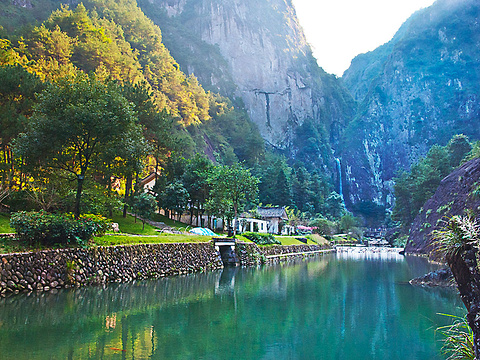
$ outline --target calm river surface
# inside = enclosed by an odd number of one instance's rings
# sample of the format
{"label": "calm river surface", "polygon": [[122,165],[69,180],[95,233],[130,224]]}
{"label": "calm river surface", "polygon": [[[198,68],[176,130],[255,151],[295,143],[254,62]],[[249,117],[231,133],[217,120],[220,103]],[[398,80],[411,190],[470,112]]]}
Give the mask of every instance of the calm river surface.
{"label": "calm river surface", "polygon": [[288,264],[258,268],[236,269],[118,285],[59,291],[55,293],[11,296],[0,300],[0,359],[286,359],[440,359],[439,350],[441,345],[435,336],[434,329],[451,321],[436,313],[463,314],[462,304],[453,290],[415,288],[405,282],[436,268],[421,258],[382,254],[353,255],[348,253],[320,257]]}

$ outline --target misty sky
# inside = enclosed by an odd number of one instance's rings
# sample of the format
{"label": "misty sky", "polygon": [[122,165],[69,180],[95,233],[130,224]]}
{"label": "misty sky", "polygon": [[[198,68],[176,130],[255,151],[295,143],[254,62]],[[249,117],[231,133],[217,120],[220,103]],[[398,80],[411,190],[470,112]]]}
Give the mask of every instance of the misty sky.
{"label": "misty sky", "polygon": [[405,20],[417,10],[431,5],[435,0],[293,0],[297,15],[304,30],[308,41],[312,47],[319,64],[325,71],[341,76],[349,66],[351,61],[356,55],[370,51],[390,40]]}

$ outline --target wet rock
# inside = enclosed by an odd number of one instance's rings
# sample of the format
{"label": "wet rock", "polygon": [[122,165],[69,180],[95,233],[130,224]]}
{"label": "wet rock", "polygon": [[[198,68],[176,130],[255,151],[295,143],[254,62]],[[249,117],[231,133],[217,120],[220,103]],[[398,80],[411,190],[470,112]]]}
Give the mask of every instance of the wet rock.
{"label": "wet rock", "polygon": [[409,281],[410,284],[415,286],[432,287],[456,287],[456,283],[450,268],[446,268],[431,272],[423,276],[413,279]]}

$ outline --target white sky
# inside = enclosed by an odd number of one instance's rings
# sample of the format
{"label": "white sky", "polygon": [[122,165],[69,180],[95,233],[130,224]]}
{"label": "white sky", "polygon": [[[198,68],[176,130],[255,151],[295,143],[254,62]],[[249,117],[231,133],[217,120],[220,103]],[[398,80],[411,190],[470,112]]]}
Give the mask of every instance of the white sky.
{"label": "white sky", "polygon": [[431,5],[435,0],[293,0],[297,15],[319,64],[325,71],[341,76],[350,65],[351,60],[358,54],[368,52],[389,41],[406,19],[417,10]]}

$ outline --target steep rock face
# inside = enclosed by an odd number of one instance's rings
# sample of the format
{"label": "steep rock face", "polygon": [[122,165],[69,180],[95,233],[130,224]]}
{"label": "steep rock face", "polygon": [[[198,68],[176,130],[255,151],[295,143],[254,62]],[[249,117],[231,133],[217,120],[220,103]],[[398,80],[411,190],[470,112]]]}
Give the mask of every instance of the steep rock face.
{"label": "steep rock face", "polygon": [[[327,74],[318,67],[296,17],[294,8],[289,0],[141,0],[139,5],[162,29],[165,43],[184,70],[194,73],[205,87],[233,97],[241,98],[251,118],[257,125],[263,137],[272,145],[283,150],[296,147],[292,142],[297,127],[307,119],[313,120],[320,133],[324,133],[323,142],[335,141],[352,116],[355,105],[347,91],[342,87],[334,76]],[[189,51],[178,49],[177,44],[185,42],[189,39]],[[200,62],[195,54],[205,56],[206,60]],[[333,170],[333,162],[331,157],[320,162],[330,161]],[[295,156],[295,148],[290,155]]]}
{"label": "steep rock face", "polygon": [[344,185],[347,203],[353,205],[368,201],[387,207],[393,206],[393,178],[398,170],[407,169],[428,151],[431,146],[438,143],[444,146],[453,135],[462,133],[474,140],[480,138],[480,129],[478,125],[480,85],[479,77],[480,67],[480,4],[473,0],[439,0],[431,7],[418,12],[402,27],[392,42],[371,53],[360,56],[352,62],[352,68],[345,73],[344,81],[354,97],[361,102],[356,118],[346,131],[342,147],[342,158],[346,171]]}
{"label": "steep rock face", "polygon": [[416,217],[410,231],[409,240],[405,248],[406,253],[419,253],[428,254],[431,250],[432,237],[431,234],[434,230],[440,229],[444,223],[444,220],[456,215],[464,215],[467,209],[473,210],[477,214],[480,209],[480,198],[478,195],[480,187],[480,157],[466,163],[444,178],[433,196],[426,202],[421,211]]}

